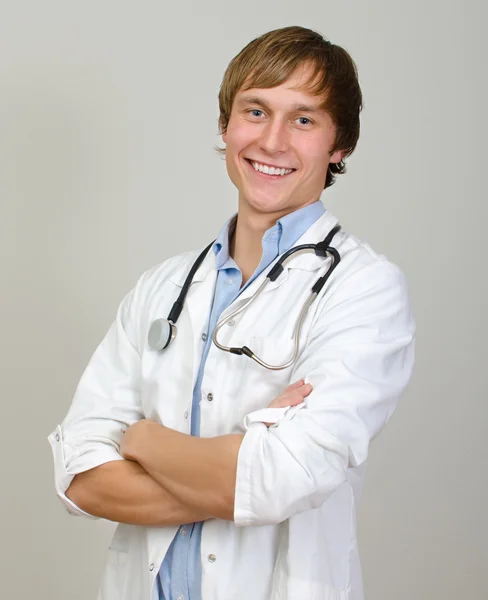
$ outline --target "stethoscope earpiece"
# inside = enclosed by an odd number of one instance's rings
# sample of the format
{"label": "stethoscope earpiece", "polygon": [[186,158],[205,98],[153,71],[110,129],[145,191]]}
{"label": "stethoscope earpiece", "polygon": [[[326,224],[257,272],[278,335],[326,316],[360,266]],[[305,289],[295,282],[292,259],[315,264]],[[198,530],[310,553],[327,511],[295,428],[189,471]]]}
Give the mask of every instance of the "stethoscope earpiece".
{"label": "stethoscope earpiece", "polygon": [[154,321],[151,325],[148,334],[148,343],[151,349],[156,350],[163,350],[170,345],[176,334],[176,326],[168,320],[163,318],[161,318]]}

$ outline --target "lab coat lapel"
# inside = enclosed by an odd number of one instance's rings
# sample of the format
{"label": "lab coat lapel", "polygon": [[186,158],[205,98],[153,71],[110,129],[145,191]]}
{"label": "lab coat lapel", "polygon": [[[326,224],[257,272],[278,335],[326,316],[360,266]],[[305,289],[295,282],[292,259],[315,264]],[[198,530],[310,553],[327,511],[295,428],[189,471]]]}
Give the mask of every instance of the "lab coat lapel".
{"label": "lab coat lapel", "polygon": [[[319,270],[324,264],[324,258],[316,256],[313,252],[306,252],[294,255],[284,267],[283,273],[273,282],[269,282],[263,293],[273,290],[286,280],[289,269],[297,268],[310,271]],[[323,240],[332,228],[338,224],[338,219],[328,210],[295,242],[294,246],[310,243],[316,243]],[[215,257],[214,253],[211,248],[193,278],[191,289],[195,283],[202,282],[212,272],[216,278]],[[182,268],[175,271],[170,278],[175,285],[182,287],[196,257],[191,260],[187,259],[183,261]],[[267,274],[278,259],[278,257],[271,265],[267,267],[245,291],[238,297],[243,300],[252,295],[262,282]],[[332,245],[338,244],[335,237]]]}
{"label": "lab coat lapel", "polygon": [[185,302],[187,308],[192,331],[193,345],[192,349],[193,367],[192,389],[194,388],[198,371],[202,356],[204,347],[201,336],[206,331],[208,321],[212,306],[217,276],[217,272],[215,266],[215,256],[211,248],[197,272],[188,292]]}

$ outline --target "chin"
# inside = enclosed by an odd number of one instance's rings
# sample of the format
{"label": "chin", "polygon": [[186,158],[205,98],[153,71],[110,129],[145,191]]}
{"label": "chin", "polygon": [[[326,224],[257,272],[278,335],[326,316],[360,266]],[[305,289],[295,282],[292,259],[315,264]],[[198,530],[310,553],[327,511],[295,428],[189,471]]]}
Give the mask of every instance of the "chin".
{"label": "chin", "polygon": [[264,213],[271,213],[280,212],[289,208],[289,199],[285,196],[274,196],[258,195],[250,196],[246,194],[244,196],[245,200],[241,201],[254,211]]}
{"label": "chin", "polygon": [[250,202],[248,200],[246,203],[249,208],[254,212],[264,214],[269,214],[278,213],[288,209],[288,205],[282,201],[274,200],[270,200],[256,201],[254,200]]}

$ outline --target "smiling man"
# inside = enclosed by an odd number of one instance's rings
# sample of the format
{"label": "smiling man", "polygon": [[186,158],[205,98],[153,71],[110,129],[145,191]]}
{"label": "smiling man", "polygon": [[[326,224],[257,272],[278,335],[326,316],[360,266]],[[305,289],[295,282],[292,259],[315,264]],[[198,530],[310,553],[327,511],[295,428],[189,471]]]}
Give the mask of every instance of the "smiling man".
{"label": "smiling man", "polygon": [[[110,548],[98,600],[363,600],[355,522],[369,445],[387,423],[408,383],[413,368],[415,327],[403,274],[394,264],[352,235],[339,230],[337,219],[321,204],[321,195],[345,169],[345,161],[357,145],[362,97],[355,67],[348,53],[307,28],[289,27],[272,31],[252,41],[228,65],[219,94],[220,124],[228,173],[238,192],[238,212],[229,218],[208,248],[170,258],[145,272],[119,306],[114,323],[93,356],[79,384],[67,417],[49,437],[54,452],[56,491],[71,514],[110,519],[119,523]],[[279,276],[265,277],[286,252],[304,245],[279,268]],[[153,335],[163,322],[166,334]]]}

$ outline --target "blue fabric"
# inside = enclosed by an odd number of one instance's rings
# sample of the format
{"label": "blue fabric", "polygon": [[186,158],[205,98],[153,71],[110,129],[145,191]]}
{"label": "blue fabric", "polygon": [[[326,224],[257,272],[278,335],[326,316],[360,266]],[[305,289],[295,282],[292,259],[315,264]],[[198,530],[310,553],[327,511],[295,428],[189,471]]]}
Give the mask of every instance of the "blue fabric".
{"label": "blue fabric", "polygon": [[[235,227],[236,214],[226,222],[212,248],[215,254],[218,273],[212,309],[209,318],[206,334],[205,346],[193,394],[191,420],[191,435],[200,436],[200,410],[201,386],[206,359],[212,342],[212,333],[222,313],[256,277],[274,261],[276,257],[288,250],[326,210],[320,200],[287,215],[278,220],[275,225],[265,232],[262,242],[263,252],[261,260],[255,272],[241,289],[242,274],[238,266],[229,254],[229,235]],[[201,600],[201,568],[200,547],[203,522],[181,525],[170,546],[160,569],[157,582],[160,600]]]}

